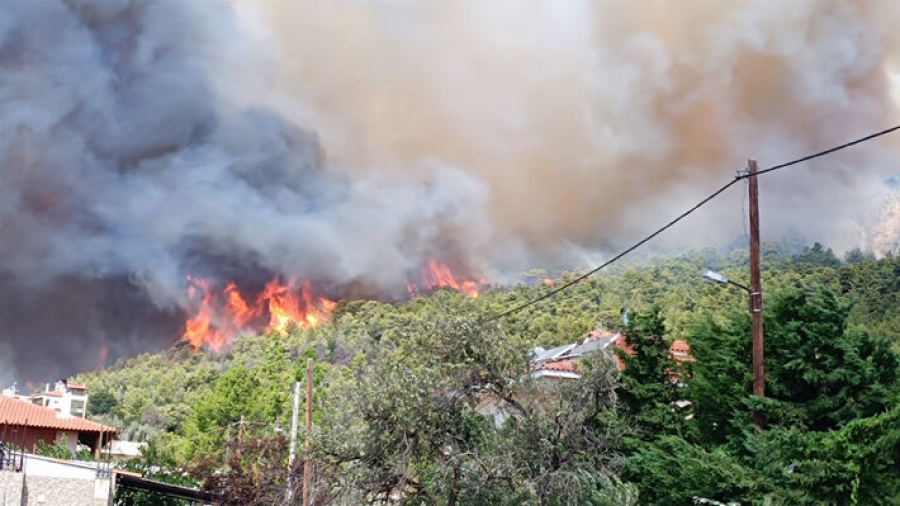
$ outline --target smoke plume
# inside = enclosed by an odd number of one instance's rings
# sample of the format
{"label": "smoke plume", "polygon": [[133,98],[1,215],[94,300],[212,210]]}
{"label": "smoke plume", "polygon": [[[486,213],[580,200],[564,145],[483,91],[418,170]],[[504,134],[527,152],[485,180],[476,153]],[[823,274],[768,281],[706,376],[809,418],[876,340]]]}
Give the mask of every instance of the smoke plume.
{"label": "smoke plume", "polygon": [[[0,315],[0,343],[6,367],[0,378],[62,376],[94,366],[104,345],[112,358],[163,347],[178,338],[187,308],[186,276],[260,283],[274,275],[308,278],[340,297],[353,287],[390,297],[403,293],[406,281],[431,256],[496,279],[543,262],[570,262],[629,243],[723,184],[752,156],[764,167],[869,133],[898,120],[892,85],[900,7],[892,2],[559,2],[465,1],[449,3],[340,0],[68,0],[58,1],[8,0],[0,4]],[[761,181],[763,233],[771,238],[793,228],[840,248],[852,246],[860,201],[870,198],[894,169],[898,140],[888,137]],[[666,245],[713,244],[742,234],[741,188],[736,188],[663,240]]]}

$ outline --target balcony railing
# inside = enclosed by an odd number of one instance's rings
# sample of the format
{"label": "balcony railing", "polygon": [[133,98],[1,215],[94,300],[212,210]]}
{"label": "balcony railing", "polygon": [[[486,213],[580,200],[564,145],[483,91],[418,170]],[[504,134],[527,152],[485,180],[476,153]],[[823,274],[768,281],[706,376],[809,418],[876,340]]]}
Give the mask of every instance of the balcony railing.
{"label": "balcony railing", "polygon": [[16,450],[8,445],[4,442],[0,441],[0,470],[10,470],[15,472],[19,472],[22,470],[24,458],[24,452],[20,450]]}

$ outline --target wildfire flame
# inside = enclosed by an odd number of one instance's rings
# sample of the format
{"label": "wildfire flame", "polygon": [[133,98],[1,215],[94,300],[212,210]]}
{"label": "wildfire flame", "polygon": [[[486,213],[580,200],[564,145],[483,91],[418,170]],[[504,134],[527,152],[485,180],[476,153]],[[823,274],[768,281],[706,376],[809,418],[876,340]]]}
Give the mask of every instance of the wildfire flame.
{"label": "wildfire flame", "polygon": [[200,278],[188,277],[188,297],[198,305],[195,315],[187,320],[183,337],[196,349],[204,346],[217,350],[221,349],[244,331],[256,331],[263,327],[263,323],[268,316],[268,322],[264,327],[266,331],[286,332],[291,321],[304,328],[319,324],[327,319],[336,306],[335,302],[323,297],[314,296],[310,282],[304,282],[298,286],[294,281],[284,284],[277,278],[270,281],[260,293],[249,304],[234,283],[229,283],[220,294],[213,290],[208,282]]}
{"label": "wildfire flame", "polygon": [[[246,298],[235,283],[230,283],[223,289],[216,289],[205,279],[188,276],[188,298],[196,307],[194,315],[185,322],[184,339],[196,349],[204,347],[219,351],[228,345],[243,332],[273,331],[286,332],[292,322],[302,328],[310,328],[327,321],[337,305],[334,301],[317,295],[310,281],[284,283],[278,278],[272,279],[254,298]],[[485,280],[458,280],[448,266],[432,259],[421,269],[421,280],[407,286],[410,296],[442,288],[449,288],[473,297],[478,297],[482,288],[487,284]]]}
{"label": "wildfire flame", "polygon": [[100,349],[99,354],[98,361],[96,366],[94,369],[94,373],[98,372],[104,368],[109,354],[109,350],[106,344],[103,344]]}
{"label": "wildfire flame", "polygon": [[467,295],[476,299],[480,294],[481,290],[487,282],[484,279],[476,281],[470,280],[458,281],[448,266],[437,261],[431,258],[426,266],[422,268],[421,273],[422,278],[421,285],[412,284],[408,285],[408,291],[413,295],[419,293],[420,288],[425,291],[435,290],[441,288],[449,288]]}
{"label": "wildfire flame", "polygon": [[267,302],[270,318],[268,329],[273,330],[286,331],[290,322],[295,322],[305,328],[315,326],[326,320],[334,309],[337,303],[324,298],[314,296],[311,284],[307,281],[303,282],[297,290],[291,283],[287,286],[281,285],[276,279],[267,284],[259,299]]}

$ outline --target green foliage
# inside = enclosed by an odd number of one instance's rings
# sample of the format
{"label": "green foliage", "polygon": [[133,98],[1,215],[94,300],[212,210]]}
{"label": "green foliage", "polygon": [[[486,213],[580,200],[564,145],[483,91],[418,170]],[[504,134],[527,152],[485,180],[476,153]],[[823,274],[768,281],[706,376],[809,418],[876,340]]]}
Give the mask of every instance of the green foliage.
{"label": "green foliage", "polygon": [[265,344],[260,361],[248,360],[234,364],[219,376],[208,393],[197,401],[193,411],[185,426],[185,434],[193,444],[187,451],[186,458],[196,455],[219,455],[223,451],[226,432],[243,420],[249,420],[262,425],[268,430],[277,427],[289,427],[288,399],[299,367],[289,360],[286,344],[282,339],[271,338],[263,340],[245,340],[244,346]]}
{"label": "green foliage", "polygon": [[700,313],[689,340],[692,355],[697,359],[693,369],[693,380],[690,387],[696,428],[700,439],[706,443],[721,444],[727,441],[729,437],[741,433],[741,427],[749,421],[745,400],[749,394],[752,381],[751,361],[750,318],[745,312],[733,312],[729,320],[720,324],[707,313]]}
{"label": "green foliage", "polygon": [[870,416],[881,412],[888,406],[895,391],[900,363],[897,355],[886,341],[870,337],[864,330],[847,326],[851,305],[840,303],[832,292],[822,289],[811,294],[793,289],[775,298],[768,308],[765,333],[767,349],[766,359],[767,395],[776,402],[769,406],[768,417],[771,423],[786,425],[801,424],[817,431],[836,428],[854,419]]}
{"label": "green foliage", "polygon": [[863,324],[872,332],[878,335],[891,336],[895,343],[900,339],[900,257],[889,255],[877,261],[871,258],[846,265],[838,272],[838,291],[843,295],[852,297],[856,302],[851,311],[852,323]]}
{"label": "green foliage", "polygon": [[[310,329],[292,328],[290,335],[244,337],[225,353],[195,352],[179,345],[164,354],[139,356],[103,371],[76,377],[91,390],[90,414],[120,428],[120,436],[152,442],[135,467],[164,479],[227,486],[233,505],[279,503],[290,472],[299,484],[304,451],[289,471],[285,446],[291,415],[293,382],[304,379],[306,358],[315,358],[314,432],[300,431],[300,448],[311,442],[315,504],[366,504],[387,498],[409,504],[688,504],[708,502],[752,504],[898,504],[897,344],[900,340],[900,259],[851,251],[843,264],[828,247],[785,241],[764,244],[763,274],[768,398],[750,396],[750,322],[745,291],[700,283],[700,273],[709,268],[746,284],[748,256],[742,246],[727,252],[706,249],[639,262],[627,260],[547,300],[495,322],[489,318],[538,297],[577,273],[547,283],[543,272],[528,273],[533,284],[490,290],[476,300],[445,290],[396,304],[367,301],[341,302],[329,323]],[[597,327],[625,333],[636,355],[621,357],[627,366],[621,375],[605,361],[584,361],[581,379],[550,390],[525,379],[529,366],[526,350],[574,342]],[[685,371],[669,357],[668,346],[675,339],[688,339],[697,362]],[[504,412],[502,425],[478,413],[491,404]],[[751,423],[752,410],[764,412],[767,426],[760,430]],[[120,504],[168,504],[133,496]],[[632,308],[632,325],[625,327],[620,318],[622,308]],[[691,400],[687,410],[674,409],[673,401]]]}
{"label": "green foliage", "polygon": [[810,248],[805,248],[804,251],[795,257],[795,263],[801,263],[808,264],[813,266],[828,267],[836,268],[841,266],[841,261],[835,255],[831,248],[826,248],[821,244],[817,242]]}
{"label": "green foliage", "polygon": [[[691,497],[753,505],[764,499],[771,504],[895,504],[898,500],[898,432],[896,428],[898,356],[889,343],[849,324],[852,304],[840,302],[832,291],[821,287],[811,292],[789,288],[766,298],[765,318],[767,398],[751,397],[751,361],[749,316],[744,312],[729,313],[727,321],[720,322],[701,312],[691,334],[692,354],[697,358],[691,390],[695,410],[694,430],[688,439],[669,435],[645,443],[630,456],[624,478],[635,480],[648,504],[690,504]],[[763,414],[767,426],[762,430],[752,425],[750,414],[756,409]],[[648,383],[654,375],[635,374]]]}
{"label": "green foliage", "polygon": [[[389,340],[397,345],[367,360],[361,358],[341,372],[332,394],[328,396],[323,427],[316,436],[317,462],[325,462],[333,481],[325,489],[336,491],[344,502],[378,501],[400,496],[409,504],[603,504],[602,499],[633,494],[635,490],[608,478],[614,456],[611,450],[617,437],[614,404],[615,369],[607,361],[585,365],[583,380],[562,386],[553,396],[520,376],[527,371],[525,348],[515,347],[499,325],[485,325],[461,312],[471,302],[454,295],[441,307],[421,307],[421,314],[395,329]],[[501,429],[473,408],[491,404],[501,407],[507,418]]]}
{"label": "green foliage", "polygon": [[745,504],[759,504],[759,500],[774,490],[766,476],[742,464],[740,460],[724,448],[708,450],[676,436],[664,436],[639,450],[629,458],[624,478],[639,482],[642,503],[648,505],[694,505],[693,498],[700,497],[724,502],[735,501]]}
{"label": "green foliage", "polygon": [[513,396],[510,402],[509,418],[500,434],[503,438],[499,445],[499,453],[511,459],[504,465],[523,487],[536,492],[527,504],[603,504],[608,493],[636,497],[630,485],[616,485],[607,479],[617,471],[621,461],[616,450],[626,429],[615,412],[618,372],[613,362],[602,358],[583,360],[580,380],[563,383],[555,392],[548,392],[545,385],[524,383],[519,396]]}
{"label": "green foliage", "polygon": [[36,445],[35,454],[59,459],[73,459],[73,454],[68,448],[64,438],[61,442],[50,444],[40,439]]}
{"label": "green foliage", "polygon": [[[177,347],[167,354],[151,355],[140,355],[99,373],[89,373],[76,376],[74,381],[88,385],[90,395],[88,410],[93,410],[99,394],[101,402],[106,395],[111,395],[116,402],[111,404],[109,412],[101,416],[100,421],[116,425],[127,435],[138,433],[158,434],[164,432],[180,432],[195,399],[203,395],[223,367],[218,358],[202,353],[185,356]],[[135,428],[124,430],[134,423]],[[148,430],[136,428],[144,425]]]}
{"label": "green foliage", "polygon": [[[188,476],[184,469],[177,466],[160,455],[159,446],[150,442],[143,452],[143,457],[129,460],[122,464],[122,468],[128,471],[141,473],[143,477],[157,481],[188,487],[196,488],[198,484]],[[116,491],[113,504],[117,506],[188,506],[192,502],[171,498],[159,493],[135,489],[121,485],[116,487]]]}
{"label": "green foliage", "polygon": [[900,407],[895,407],[890,411],[870,417],[859,418],[838,429],[821,432],[806,431],[798,427],[775,427],[765,432],[749,435],[747,445],[756,455],[755,461],[767,475],[769,480],[790,491],[791,504],[815,505],[819,504],[864,505],[896,504],[900,498],[900,433],[897,429],[900,418]]}
{"label": "green foliage", "polygon": [[88,410],[89,415],[102,415],[109,414],[115,410],[118,406],[118,403],[115,397],[110,393],[105,391],[93,392],[89,397]]}
{"label": "green foliage", "polygon": [[686,388],[690,373],[687,367],[672,358],[670,352],[670,344],[665,338],[665,330],[659,307],[653,307],[645,314],[635,314],[629,327],[625,329],[625,337],[632,354],[618,349],[619,358],[623,363],[622,385],[618,391],[621,412],[633,418],[633,426],[639,438],[652,439],[670,432],[681,432],[686,428],[685,419],[691,411],[677,407],[680,400],[684,401],[687,395]]}

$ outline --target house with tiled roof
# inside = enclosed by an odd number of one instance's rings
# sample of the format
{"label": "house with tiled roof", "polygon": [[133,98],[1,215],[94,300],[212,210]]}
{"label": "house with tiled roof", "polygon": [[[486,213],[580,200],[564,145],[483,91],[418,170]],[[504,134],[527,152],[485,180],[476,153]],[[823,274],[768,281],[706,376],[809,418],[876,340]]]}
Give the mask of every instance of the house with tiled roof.
{"label": "house with tiled roof", "polygon": [[[620,371],[625,369],[625,364],[620,355],[620,351],[632,356],[636,353],[623,333],[614,333],[594,328],[584,338],[578,341],[548,349],[537,347],[530,351],[531,368],[527,376],[537,381],[543,391],[552,392],[560,383],[580,378],[579,365],[583,358],[590,355],[599,354],[614,362]],[[502,425],[507,418],[504,403],[491,395],[480,399],[475,408],[476,412],[493,417],[498,426]],[[690,355],[690,346],[686,341],[674,340],[669,349],[670,357],[679,362],[692,362],[696,359]],[[669,381],[677,382],[678,378],[673,372]]]}
{"label": "house with tiled roof", "polygon": [[696,360],[690,353],[690,345],[686,341],[680,340],[675,340],[670,347],[670,356],[675,360],[681,362],[695,362]]}
{"label": "house with tiled roof", "polygon": [[621,333],[614,334],[595,329],[589,332],[585,338],[579,341],[547,350],[539,346],[530,351],[532,368],[529,377],[548,384],[567,380],[581,378],[577,371],[578,363],[582,357],[598,352],[604,352],[621,337]]}
{"label": "house with tiled roof", "polygon": [[[593,329],[580,341],[548,349],[537,347],[530,351],[531,368],[525,377],[535,380],[540,389],[545,392],[553,392],[556,387],[563,382],[581,378],[579,364],[583,357],[588,355],[606,350],[620,335]],[[474,408],[479,413],[492,417],[498,427],[504,423],[508,416],[505,403],[501,400],[489,395],[480,399]]]}
{"label": "house with tiled roof", "polygon": [[[577,371],[577,363],[582,357],[594,353],[599,353],[608,358],[615,361],[619,370],[624,370],[625,365],[616,349],[628,355],[636,354],[623,333],[608,333],[598,330],[592,330],[580,341],[561,346],[548,350],[538,347],[531,351],[532,361],[532,369],[531,376],[536,379],[547,379],[560,380],[581,378]],[[682,340],[674,340],[669,349],[670,357],[679,362],[692,362],[696,360],[690,353],[690,347],[688,343]]]}
{"label": "house with tiled roof", "polygon": [[12,445],[30,452],[34,452],[39,442],[50,444],[65,444],[74,455],[79,444],[89,447],[93,453],[97,454],[101,448],[115,436],[117,431],[112,427],[58,411],[13,397],[0,394],[0,440],[8,445]]}
{"label": "house with tiled roof", "polygon": [[29,399],[35,404],[55,410],[65,415],[70,414],[83,417],[87,416],[87,410],[88,398],[86,386],[65,380],[61,380],[56,382],[52,389],[49,382],[44,391],[33,394]]}

